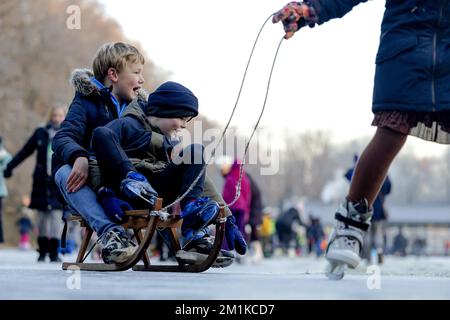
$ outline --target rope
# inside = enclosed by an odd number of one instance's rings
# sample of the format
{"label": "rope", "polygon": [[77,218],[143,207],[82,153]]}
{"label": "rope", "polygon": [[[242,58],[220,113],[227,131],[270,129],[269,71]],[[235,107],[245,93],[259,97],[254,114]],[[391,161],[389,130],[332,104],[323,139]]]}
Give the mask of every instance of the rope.
{"label": "rope", "polygon": [[235,197],[233,201],[221,207],[222,208],[231,206],[239,199],[241,190],[241,184],[243,176],[243,168],[245,164],[245,161],[249,146],[252,139],[259,125],[261,119],[264,113],[267,100],[270,87],[271,80],[278,53],[284,38],[284,35],[278,45],[273,61],[267,85],[264,102],[263,103],[260,114],[245,148],[245,150],[242,159],[244,160],[240,166],[240,172],[238,184],[236,187],[236,193]]}
{"label": "rope", "polygon": [[[213,149],[209,158],[196,178],[185,192],[173,202],[161,209],[162,211],[166,211],[181,201],[191,192],[195,185],[203,175],[211,161],[214,158],[217,148],[222,141],[228,129],[233,117],[238,104],[251,60],[257,43],[261,33],[268,21],[272,18],[273,14],[271,14],[265,21],[261,27],[254,42],[245,70],[243,77],[241,81],[241,85],[233,108],[227,123],[217,144]],[[273,61],[269,77],[263,105],[260,114],[249,139],[246,145],[244,153],[242,158],[243,162],[240,166],[240,174],[238,184],[236,187],[236,195],[232,202],[219,207],[224,208],[231,206],[239,199],[241,190],[241,184],[243,176],[243,168],[250,143],[259,125],[261,119],[264,113],[273,72],[275,64],[282,41],[283,43],[284,36],[280,41],[277,48]]]}

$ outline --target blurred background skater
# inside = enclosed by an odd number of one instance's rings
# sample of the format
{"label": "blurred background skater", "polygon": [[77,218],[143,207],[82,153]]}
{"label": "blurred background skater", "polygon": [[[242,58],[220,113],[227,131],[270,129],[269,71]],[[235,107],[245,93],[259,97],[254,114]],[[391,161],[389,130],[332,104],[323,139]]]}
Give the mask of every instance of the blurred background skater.
{"label": "blurred background skater", "polygon": [[33,211],[29,207],[31,200],[29,196],[25,195],[22,198],[22,203],[18,210],[19,218],[16,222],[16,224],[19,230],[20,237],[19,248],[23,250],[27,251],[31,249],[30,235],[34,228],[34,225],[32,221]]}
{"label": "blurred background skater", "polygon": [[[239,197],[234,204],[229,207],[236,221],[236,225],[241,233],[245,236],[245,226],[249,221],[251,202],[251,189],[249,180],[245,170],[243,170]],[[240,179],[240,170],[242,162],[238,159],[234,159],[232,163],[224,163],[221,168],[221,173],[225,180],[223,191],[223,198],[226,203],[230,203],[234,200],[236,196],[238,183]],[[242,256],[237,255],[237,262],[243,262]],[[229,250],[225,241],[222,247],[226,250]]]}
{"label": "blurred background skater", "polygon": [[394,238],[392,247],[391,254],[404,257],[407,255],[408,240],[407,239],[403,233],[403,229],[401,225],[398,228],[398,232]]}
{"label": "blurred background skater", "polygon": [[314,252],[317,257],[322,256],[323,252],[323,241],[325,237],[325,233],[319,217],[314,217],[311,213],[309,216],[310,220],[310,224],[307,226],[307,230],[308,246],[310,254]]}
{"label": "blurred background skater", "polygon": [[3,175],[4,170],[5,170],[7,165],[11,159],[11,155],[7,152],[3,145],[3,141],[1,135],[0,137],[0,243],[1,245],[4,241],[3,229],[2,220],[2,208],[3,198],[5,198],[8,194],[7,188]]}
{"label": "blurred background skater", "polygon": [[253,178],[247,173],[248,181],[249,179],[251,193],[250,210],[248,225],[250,226],[250,233],[248,238],[250,245],[250,261],[255,263],[259,263],[264,257],[262,246],[260,239],[260,231],[262,223],[263,211],[263,206],[262,195],[261,191],[259,187]]}
{"label": "blurred background skater", "polygon": [[275,209],[271,207],[265,207],[263,211],[262,224],[260,230],[260,237],[262,245],[263,254],[265,258],[270,258],[274,254],[275,248],[275,221],[273,217],[275,212]]}
{"label": "blurred background skater", "polygon": [[[279,242],[279,246],[282,250],[282,254],[287,255],[300,255],[301,251],[300,240],[299,235],[303,232],[304,224],[301,218],[301,209],[296,206],[289,204],[286,209],[278,216],[275,225],[276,231]],[[294,254],[290,253],[292,248],[296,252]],[[292,246],[292,242],[294,242],[294,249]]]}
{"label": "blurred background skater", "polygon": [[33,183],[30,203],[29,208],[37,210],[38,242],[38,249],[39,253],[38,262],[44,262],[48,253],[51,262],[59,262],[61,261],[58,255],[59,243],[62,227],[62,204],[58,201],[57,196],[56,185],[51,175],[52,141],[65,116],[66,108],[59,106],[55,106],[50,109],[45,127],[38,127],[22,148],[13,158],[9,163],[4,173],[5,178],[10,178],[15,168],[36,151],[37,151],[36,163],[33,175]]}

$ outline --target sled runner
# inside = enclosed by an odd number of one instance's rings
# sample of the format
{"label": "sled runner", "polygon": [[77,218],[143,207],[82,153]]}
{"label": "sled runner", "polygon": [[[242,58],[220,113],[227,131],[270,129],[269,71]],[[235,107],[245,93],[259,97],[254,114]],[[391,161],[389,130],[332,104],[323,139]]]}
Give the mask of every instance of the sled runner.
{"label": "sled runner", "polygon": [[[85,227],[86,231],[82,239],[76,262],[72,263],[65,262],[62,266],[63,270],[72,269],[76,269],[88,271],[124,271],[131,268],[135,271],[164,272],[202,272],[210,268],[216,259],[221,249],[224,235],[226,218],[223,209],[221,209],[218,217],[214,223],[216,229],[213,249],[205,260],[198,264],[187,264],[177,258],[177,264],[169,265],[151,265],[147,250],[155,234],[156,229],[168,229],[172,247],[176,253],[181,248],[177,230],[181,228],[182,220],[178,214],[169,215],[160,211],[162,207],[162,199],[158,198],[153,210],[132,210],[125,213],[129,220],[121,225],[127,230],[132,230],[137,241],[138,247],[133,255],[125,262],[118,264],[92,263],[85,263],[84,261],[87,257],[86,252],[94,231],[88,225],[84,219],[80,216],[73,216],[68,219],[75,221],[79,221],[81,227]],[[142,260],[143,264],[137,264]]]}

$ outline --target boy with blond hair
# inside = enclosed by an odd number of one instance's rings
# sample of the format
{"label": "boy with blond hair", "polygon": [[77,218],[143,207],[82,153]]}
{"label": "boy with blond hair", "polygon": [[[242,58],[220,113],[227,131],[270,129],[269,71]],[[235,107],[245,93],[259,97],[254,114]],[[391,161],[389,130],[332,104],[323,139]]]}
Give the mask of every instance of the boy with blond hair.
{"label": "boy with blond hair", "polygon": [[85,184],[88,178],[88,167],[89,147],[94,129],[120,117],[128,104],[139,96],[144,80],[142,72],[145,60],[142,54],[133,46],[122,42],[107,43],[99,48],[93,60],[92,71],[84,69],[75,70],[72,74],[71,81],[76,91],[75,96],[71,104],[67,115],[53,141],[53,173],[57,185],[65,201],[71,210],[81,215],[99,236],[103,243],[102,257],[105,263],[119,263],[128,259],[134,252],[136,248],[123,228],[111,221],[110,217],[120,214],[125,210],[131,208],[127,203],[116,198],[114,194],[103,194],[100,190],[97,194]]}

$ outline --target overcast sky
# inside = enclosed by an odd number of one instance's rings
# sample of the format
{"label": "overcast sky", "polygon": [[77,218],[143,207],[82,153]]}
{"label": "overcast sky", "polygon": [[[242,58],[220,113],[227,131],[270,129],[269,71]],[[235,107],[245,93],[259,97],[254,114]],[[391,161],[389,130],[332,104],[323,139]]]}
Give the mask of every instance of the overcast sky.
{"label": "overcast sky", "polygon": [[[274,132],[288,130],[293,133],[308,130],[328,130],[336,143],[374,134],[374,128],[370,126],[373,116],[371,108],[375,59],[385,1],[375,0],[359,5],[342,19],[334,20],[314,29],[304,28],[291,39],[283,43],[277,61],[262,126]],[[140,42],[148,55],[156,65],[169,72],[171,80],[180,82],[193,90],[199,99],[201,113],[224,124],[234,104],[248,57],[256,35],[266,18],[285,4],[287,0],[227,0],[173,0],[169,1],[115,0],[101,0],[107,13],[119,22],[127,36]],[[233,124],[244,131],[253,126],[263,102],[266,84],[276,47],[283,34],[281,25],[268,23],[263,32],[252,63],[236,117]],[[438,154],[445,150],[442,146],[410,138],[408,142],[419,154],[429,153]]]}

